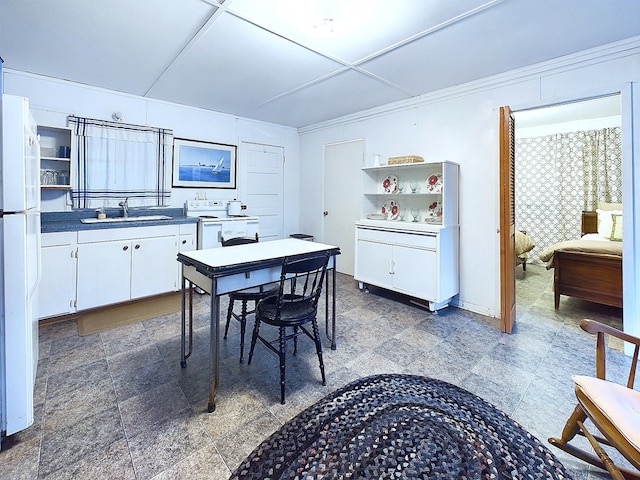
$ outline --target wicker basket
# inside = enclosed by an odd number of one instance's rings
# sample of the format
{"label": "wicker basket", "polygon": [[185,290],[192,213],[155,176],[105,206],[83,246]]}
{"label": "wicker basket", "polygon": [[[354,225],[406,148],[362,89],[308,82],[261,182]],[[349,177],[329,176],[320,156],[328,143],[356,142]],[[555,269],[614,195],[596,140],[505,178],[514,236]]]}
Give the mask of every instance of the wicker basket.
{"label": "wicker basket", "polygon": [[403,164],[412,163],[417,163],[424,162],[424,160],[421,156],[409,155],[408,156],[390,157],[388,160],[388,164],[391,165]]}

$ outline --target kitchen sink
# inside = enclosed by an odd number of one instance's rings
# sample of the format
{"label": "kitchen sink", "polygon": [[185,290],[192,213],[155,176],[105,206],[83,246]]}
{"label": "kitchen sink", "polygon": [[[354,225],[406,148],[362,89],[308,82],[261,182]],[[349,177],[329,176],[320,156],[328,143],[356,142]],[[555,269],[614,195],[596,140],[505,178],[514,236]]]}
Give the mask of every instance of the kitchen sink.
{"label": "kitchen sink", "polygon": [[85,218],[80,220],[83,224],[96,223],[116,223],[129,222],[152,221],[167,220],[171,220],[173,217],[165,215],[144,215],[140,216],[116,217],[111,217],[102,219],[96,218]]}

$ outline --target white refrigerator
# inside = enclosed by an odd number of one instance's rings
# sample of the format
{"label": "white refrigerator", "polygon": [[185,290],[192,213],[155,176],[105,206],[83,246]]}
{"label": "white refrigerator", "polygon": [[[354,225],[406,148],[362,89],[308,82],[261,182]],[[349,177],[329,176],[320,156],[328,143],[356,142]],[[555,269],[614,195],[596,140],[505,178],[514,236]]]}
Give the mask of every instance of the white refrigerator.
{"label": "white refrigerator", "polygon": [[2,95],[0,171],[0,260],[2,268],[0,296],[0,387],[0,424],[2,436],[10,435],[26,428],[34,422],[34,389],[38,358],[38,321],[37,316],[38,284],[41,276],[40,249],[40,150],[36,125],[29,109],[29,99],[22,97]]}

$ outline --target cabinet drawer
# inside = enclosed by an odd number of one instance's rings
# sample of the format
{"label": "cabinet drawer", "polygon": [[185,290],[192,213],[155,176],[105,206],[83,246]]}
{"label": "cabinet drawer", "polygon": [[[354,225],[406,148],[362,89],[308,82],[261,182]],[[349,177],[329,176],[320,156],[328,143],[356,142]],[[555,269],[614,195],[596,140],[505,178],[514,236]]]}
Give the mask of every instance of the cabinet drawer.
{"label": "cabinet drawer", "polygon": [[425,233],[399,232],[366,228],[357,228],[357,234],[358,240],[362,240],[413,247],[431,249],[436,249],[437,245],[437,238],[438,234],[434,233]]}
{"label": "cabinet drawer", "polygon": [[74,230],[74,232],[55,232],[45,233],[41,235],[41,247],[47,247],[69,245],[75,244],[77,239],[77,234]]}

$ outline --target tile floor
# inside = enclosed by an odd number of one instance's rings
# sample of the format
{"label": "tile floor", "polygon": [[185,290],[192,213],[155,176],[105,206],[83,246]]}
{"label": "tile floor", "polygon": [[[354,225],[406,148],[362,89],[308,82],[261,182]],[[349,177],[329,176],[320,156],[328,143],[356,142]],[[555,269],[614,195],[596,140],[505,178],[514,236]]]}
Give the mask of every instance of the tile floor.
{"label": "tile floor", "polygon": [[[339,333],[337,350],[331,352],[326,341],[324,352],[328,386],[321,385],[313,343],[301,339],[299,356],[287,359],[287,404],[280,405],[276,357],[259,344],[252,365],[238,364],[239,344],[237,322],[232,325],[232,334],[221,347],[221,379],[216,412],[207,414],[208,376],[208,296],[200,297],[196,306],[195,351],[186,369],[179,368],[179,314],[168,315],[101,333],[80,337],[74,320],[42,327],[36,396],[36,422],[31,428],[7,438],[0,453],[0,478],[21,479],[105,478],[114,479],[224,479],[262,440],[303,409],[331,391],[359,377],[376,373],[403,372],[435,377],[458,385],[497,405],[543,441],[559,432],[574,404],[570,374],[581,372],[592,373],[593,340],[578,328],[579,319],[589,317],[620,326],[622,311],[563,297],[559,311],[554,311],[550,271],[530,265],[525,273],[518,267],[518,317],[513,335],[500,334],[497,320],[451,307],[433,314],[385,291],[360,292],[351,277],[339,275],[337,300]],[[578,479],[609,477],[550,447]],[[629,359],[614,351],[616,364],[625,365]]]}

